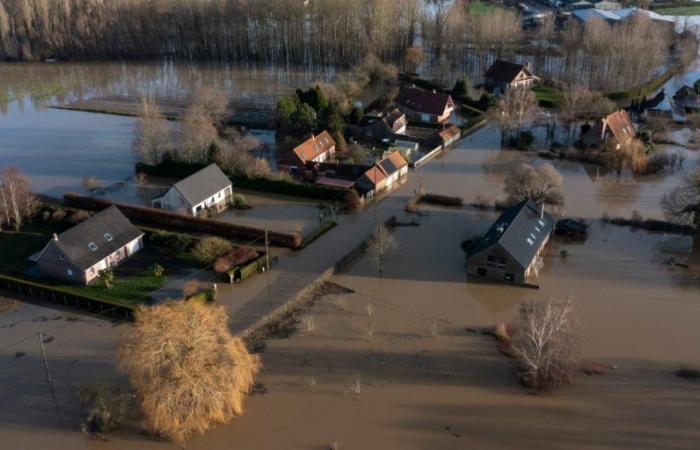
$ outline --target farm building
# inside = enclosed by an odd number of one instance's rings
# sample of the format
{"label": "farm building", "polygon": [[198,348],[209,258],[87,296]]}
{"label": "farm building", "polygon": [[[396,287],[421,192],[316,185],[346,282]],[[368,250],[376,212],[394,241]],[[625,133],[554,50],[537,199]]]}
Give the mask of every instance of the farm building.
{"label": "farm building", "polygon": [[194,216],[198,216],[211,208],[217,212],[226,209],[232,197],[232,184],[228,177],[222,172],[216,164],[211,164],[205,168],[176,183],[163,195],[150,201],[155,209],[162,209]]}
{"label": "farm building", "polygon": [[543,264],[540,255],[547,243],[554,228],[554,219],[532,200],[526,200],[504,211],[483,237],[469,251],[467,272],[469,276],[478,279],[509,283],[519,285],[528,284],[528,280],[532,277],[536,277]]}
{"label": "farm building", "polygon": [[131,224],[116,206],[111,206],[59,235],[54,234],[52,239],[39,254],[31,258],[37,262],[42,275],[63,280],[74,283],[87,284],[99,276],[100,271],[118,265],[143,248],[143,232]]}
{"label": "farm building", "polygon": [[419,89],[414,86],[407,87],[402,86],[395,101],[400,111],[404,113],[409,120],[435,124],[441,124],[447,121],[455,108],[454,102],[450,95],[429,91]]}

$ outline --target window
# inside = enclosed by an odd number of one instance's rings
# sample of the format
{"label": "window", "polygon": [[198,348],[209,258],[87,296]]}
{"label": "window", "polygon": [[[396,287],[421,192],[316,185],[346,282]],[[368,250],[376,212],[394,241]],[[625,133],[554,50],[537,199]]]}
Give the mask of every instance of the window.
{"label": "window", "polygon": [[92,267],[90,267],[89,272],[92,276],[95,272],[95,269]]}
{"label": "window", "polygon": [[533,246],[534,244],[534,240],[528,237],[526,240],[530,246]]}
{"label": "window", "polygon": [[512,282],[514,281],[514,275],[511,273],[505,273],[504,277],[505,281]]}
{"label": "window", "polygon": [[117,250],[115,253],[115,254],[117,258],[121,257],[121,250]]}
{"label": "window", "polygon": [[94,252],[95,251],[96,251],[98,247],[97,246],[94,242],[90,242],[88,245],[89,249]]}
{"label": "window", "polygon": [[477,271],[477,275],[480,276],[486,276],[487,274],[487,269],[483,268],[478,268]]}
{"label": "window", "polygon": [[498,263],[500,264],[504,264],[506,263],[506,259],[503,257],[499,257],[498,259]]}
{"label": "window", "polygon": [[495,257],[492,255],[487,255],[487,259],[490,263],[491,262],[495,261]]}
{"label": "window", "polygon": [[59,253],[59,260],[62,261],[65,259],[64,255],[61,253]]}
{"label": "window", "polygon": [[113,240],[113,236],[109,233],[105,233],[104,236],[107,241],[110,242]]}
{"label": "window", "polygon": [[67,272],[68,276],[73,276],[73,271],[71,269],[67,269]]}
{"label": "window", "polygon": [[540,233],[541,231],[541,229],[537,226],[534,227],[537,232]]}
{"label": "window", "polygon": [[544,221],[540,219],[541,220],[538,220],[539,225],[542,227],[546,226],[545,225]]}

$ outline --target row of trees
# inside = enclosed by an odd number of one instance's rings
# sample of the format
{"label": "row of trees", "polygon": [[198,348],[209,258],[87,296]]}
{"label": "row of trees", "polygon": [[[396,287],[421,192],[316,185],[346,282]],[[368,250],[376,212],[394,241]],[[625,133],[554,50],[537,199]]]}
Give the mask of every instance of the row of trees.
{"label": "row of trees", "polygon": [[0,173],[0,232],[4,225],[13,229],[18,232],[23,224],[32,217],[38,207],[38,202],[36,196],[31,192],[31,188],[29,180],[21,171],[17,166],[7,166]]}
{"label": "row of trees", "polygon": [[267,161],[252,155],[251,151],[262,146],[254,137],[235,134],[228,139],[221,138],[219,131],[226,117],[231,113],[226,95],[216,89],[202,88],[195,92],[191,106],[177,124],[169,123],[160,110],[157,100],[152,97],[142,97],[140,101],[140,117],[136,127],[133,148],[140,160],[148,164],[156,165],[168,160],[182,161],[189,164],[215,161],[228,173],[255,176],[269,175],[271,171]]}

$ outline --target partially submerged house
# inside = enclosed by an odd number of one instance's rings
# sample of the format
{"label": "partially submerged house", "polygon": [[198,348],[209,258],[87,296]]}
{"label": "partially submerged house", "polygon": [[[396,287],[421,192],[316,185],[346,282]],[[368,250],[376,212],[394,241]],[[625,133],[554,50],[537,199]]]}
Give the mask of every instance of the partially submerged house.
{"label": "partially submerged house", "polygon": [[589,130],[582,134],[580,142],[584,149],[603,147],[611,137],[615,137],[617,145],[627,145],[632,139],[636,138],[636,130],[627,111],[621,109],[605,117],[598,120]]}
{"label": "partially submerged house", "polygon": [[536,84],[539,80],[530,70],[527,64],[518,64],[498,59],[489,67],[484,76],[484,86],[491,92],[497,94],[502,93],[512,88],[529,88]]}
{"label": "partially submerged house", "polygon": [[453,100],[449,94],[438,93],[434,90],[430,91],[419,89],[414,86],[402,86],[395,101],[399,109],[411,120],[435,124],[441,124],[447,121],[452,113],[456,108]]}
{"label": "partially submerged house", "polygon": [[487,232],[469,251],[467,272],[469,276],[478,279],[502,282],[520,285],[527,284],[530,277],[536,276],[543,265],[540,256],[547,243],[554,228],[554,220],[548,213],[544,212],[544,208],[531,200],[526,200],[504,211]]}
{"label": "partially submerged house", "polygon": [[67,281],[72,283],[87,284],[99,276],[100,271],[118,265],[143,248],[143,232],[131,224],[115,205],[107,208],[59,235],[54,234],[52,239],[41,252],[33,257],[37,264],[42,275]]}
{"label": "partially submerged house", "polygon": [[231,181],[216,164],[212,164],[176,183],[163,195],[150,201],[155,209],[163,209],[196,217],[208,210],[219,212],[227,208],[231,200],[233,194]]}
{"label": "partially submerged house", "polygon": [[434,147],[441,146],[446,147],[459,140],[461,136],[461,130],[458,126],[454,124],[450,124],[442,129],[438,130],[434,135],[428,138],[428,142],[431,147],[436,146]]}
{"label": "partially submerged house", "polygon": [[334,157],[336,149],[336,143],[328,131],[324,131],[317,135],[312,134],[311,137],[293,149],[278,162],[278,168],[292,172],[302,170],[307,162],[322,163],[330,160]]}
{"label": "partially submerged house", "polygon": [[399,151],[394,151],[375,164],[368,170],[356,181],[356,185],[363,194],[368,195],[372,195],[385,189],[389,189],[400,180],[407,175],[409,164]]}
{"label": "partially submerged house", "polygon": [[367,138],[379,141],[386,139],[391,139],[395,136],[405,134],[407,125],[407,116],[397,108],[395,108],[387,113],[379,115],[381,116],[370,124],[365,127]]}

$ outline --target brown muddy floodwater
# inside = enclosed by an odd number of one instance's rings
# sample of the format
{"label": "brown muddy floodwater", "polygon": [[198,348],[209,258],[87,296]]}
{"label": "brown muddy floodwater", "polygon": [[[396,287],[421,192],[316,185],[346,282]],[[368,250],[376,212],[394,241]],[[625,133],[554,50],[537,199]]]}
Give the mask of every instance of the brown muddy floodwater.
{"label": "brown muddy floodwater", "polygon": [[[606,225],[597,219],[605,212],[623,214],[638,209],[648,216],[658,215],[657,197],[680,176],[674,173],[650,185],[631,178],[636,194],[612,190],[621,205],[613,207],[597,196],[602,181],[593,181],[585,170],[568,162],[564,170],[567,211],[590,219],[590,235],[586,243],[571,243],[556,239],[548,246],[538,290],[465,282],[465,258],[459,242],[487,229],[496,214],[467,208],[422,207],[431,214],[417,227],[398,227],[394,232],[400,248],[379,279],[364,256],[330,281],[354,291],[324,295],[308,311],[317,325],[313,334],[295,333],[288,339],[268,340],[261,380],[268,392],[250,397],[244,416],[188,443],[189,449],[325,449],[335,441],[344,449],[430,450],[435,449],[695,449],[700,438],[700,384],[675,377],[673,371],[683,365],[700,365],[700,269],[697,255],[690,259],[692,270],[668,266],[659,234]],[[115,328],[88,319],[52,331],[51,326],[64,324],[61,313],[34,306],[20,306],[13,312],[0,316],[0,341],[13,343],[20,337],[43,330],[56,338],[48,346],[62,421],[58,422],[45,384],[37,344],[33,338],[0,352],[0,372],[4,409],[0,440],[11,448],[105,449],[175,449],[173,445],[155,442],[129,429],[109,437],[108,442],[90,440],[78,434],[79,410],[70,397],[77,382],[121,379],[114,371]],[[529,396],[516,382],[510,362],[496,350],[494,340],[471,330],[514,319],[522,301],[572,295],[576,297],[584,334],[580,354],[584,364],[596,362],[609,368],[605,374],[593,377],[579,373],[573,385],[550,393]],[[393,195],[404,200],[421,184],[429,190],[472,199],[477,193],[499,194],[502,175],[517,161],[534,159],[528,154],[498,150],[498,135],[488,127],[424,167]],[[379,203],[403,219],[403,200]],[[330,245],[322,239],[311,245]],[[28,353],[15,359],[15,351]],[[570,256],[560,257],[563,248]]]}

